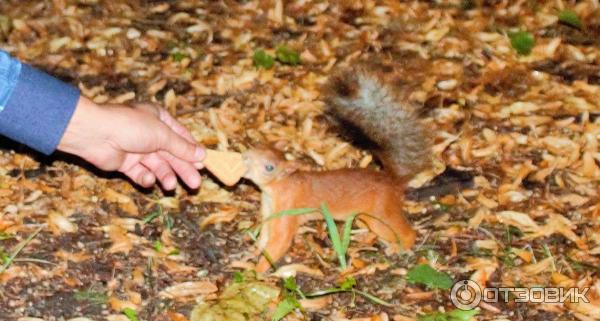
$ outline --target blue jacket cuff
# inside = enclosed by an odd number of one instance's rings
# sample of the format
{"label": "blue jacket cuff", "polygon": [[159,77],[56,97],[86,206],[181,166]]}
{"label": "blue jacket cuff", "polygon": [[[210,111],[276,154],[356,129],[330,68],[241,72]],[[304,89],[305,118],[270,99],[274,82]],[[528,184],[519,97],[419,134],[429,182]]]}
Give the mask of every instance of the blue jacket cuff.
{"label": "blue jacket cuff", "polygon": [[53,153],[61,139],[79,100],[80,94],[78,89],[30,66],[23,64],[16,84],[5,107],[0,113],[0,134],[19,142],[47,155]]}

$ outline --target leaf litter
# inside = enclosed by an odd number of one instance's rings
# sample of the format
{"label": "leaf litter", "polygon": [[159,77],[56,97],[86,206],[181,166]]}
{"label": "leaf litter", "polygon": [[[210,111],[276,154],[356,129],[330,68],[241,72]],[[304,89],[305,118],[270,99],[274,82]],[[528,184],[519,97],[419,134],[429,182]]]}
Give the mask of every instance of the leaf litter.
{"label": "leaf litter", "polygon": [[[279,272],[260,281],[273,290],[272,311],[283,299],[280,280],[292,276],[304,294],[338,287],[349,275],[355,279],[357,289],[392,305],[388,307],[347,291],[312,299],[299,299],[302,309],[290,303],[286,320],[374,320],[559,319],[590,320],[600,318],[600,284],[598,280],[600,247],[599,153],[597,140],[600,133],[600,11],[597,1],[334,1],[330,2],[238,1],[10,1],[0,2],[0,38],[4,50],[79,87],[83,94],[99,103],[149,101],[163,105],[188,128],[198,142],[213,148],[241,151],[255,144],[273,144],[308,168],[377,167],[371,155],[347,143],[323,116],[319,89],[333,69],[365,59],[378,62],[406,99],[424,106],[423,114],[435,135],[434,169],[420,173],[411,184],[410,195],[429,195],[407,201],[405,211],[419,233],[413,253],[387,255],[378,240],[359,222],[343,230],[347,269],[339,270],[339,253],[333,248],[325,222],[312,222],[302,228],[291,251],[279,264]],[[251,269],[258,253],[247,231],[258,224],[260,193],[247,181],[228,189],[206,176],[200,192],[179,189],[171,196],[158,190],[140,191],[121,178],[109,178],[83,165],[37,157],[8,142],[0,155],[0,258],[5,269],[0,275],[0,315],[9,320],[66,320],[83,317],[93,320],[188,320],[198,300],[217,307],[238,272]],[[542,304],[511,302],[481,305],[476,312],[456,313],[445,286],[433,290],[426,285],[440,278],[439,272],[456,280],[469,278],[488,286],[557,286],[589,288],[590,303]],[[445,187],[438,176],[456,168],[473,174],[472,186]],[[422,265],[430,266],[423,283],[409,281],[410,272]],[[258,313],[256,319],[272,318]]]}

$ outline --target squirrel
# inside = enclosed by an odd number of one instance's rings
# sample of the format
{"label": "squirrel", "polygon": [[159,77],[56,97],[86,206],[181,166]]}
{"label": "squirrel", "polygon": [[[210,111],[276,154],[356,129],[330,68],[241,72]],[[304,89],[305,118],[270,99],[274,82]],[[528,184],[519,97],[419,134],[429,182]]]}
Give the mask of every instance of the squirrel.
{"label": "squirrel", "polygon": [[[420,121],[417,108],[403,101],[395,88],[378,72],[366,65],[360,65],[351,69],[343,69],[330,76],[323,90],[326,111],[339,121],[356,129],[369,141],[376,144],[372,150],[383,166],[383,171],[361,168],[351,168],[322,171],[304,171],[295,163],[284,159],[277,151],[269,149],[251,149],[241,154],[249,170],[243,175],[258,186],[262,192],[261,203],[261,214],[263,221],[272,215],[284,210],[300,208],[319,208],[322,203],[327,205],[335,220],[342,220],[355,213],[368,214],[356,216],[363,222],[379,237],[387,242],[389,248],[396,253],[398,243],[405,249],[411,249],[417,234],[402,213],[404,189],[411,176],[426,167],[430,161],[430,138]],[[309,220],[319,218],[319,214],[286,216],[266,221],[262,228],[258,246],[276,262],[287,252],[300,225]],[[263,255],[255,267],[257,271],[264,272],[270,268],[270,262]]]}

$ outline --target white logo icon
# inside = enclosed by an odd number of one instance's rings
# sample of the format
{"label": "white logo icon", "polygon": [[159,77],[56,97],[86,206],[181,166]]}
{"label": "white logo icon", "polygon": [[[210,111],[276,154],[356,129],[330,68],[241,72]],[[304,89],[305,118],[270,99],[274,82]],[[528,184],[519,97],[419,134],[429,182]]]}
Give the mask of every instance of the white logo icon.
{"label": "white logo icon", "polygon": [[475,282],[471,280],[463,280],[455,283],[451,290],[451,300],[454,305],[458,308],[462,310],[471,310],[479,305],[479,304],[482,299],[482,292],[480,286]]}

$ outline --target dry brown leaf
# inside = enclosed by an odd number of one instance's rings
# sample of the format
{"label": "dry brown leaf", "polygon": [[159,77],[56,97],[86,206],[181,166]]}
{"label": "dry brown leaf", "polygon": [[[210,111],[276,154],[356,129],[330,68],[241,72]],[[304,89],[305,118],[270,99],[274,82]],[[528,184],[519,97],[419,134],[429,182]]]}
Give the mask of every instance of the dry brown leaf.
{"label": "dry brown leaf", "polygon": [[307,310],[308,311],[316,311],[327,308],[331,303],[333,301],[331,296],[323,296],[323,297],[312,299],[305,299],[299,300],[299,302],[303,309]]}
{"label": "dry brown leaf", "polygon": [[517,227],[525,232],[530,232],[535,233],[540,231],[540,227],[538,225],[528,214],[520,212],[512,211],[503,211],[496,213],[497,218],[500,223]]}
{"label": "dry brown leaf", "polygon": [[548,257],[536,263],[527,265],[522,267],[522,271],[527,274],[531,275],[535,275],[537,274],[551,271],[551,266],[555,265],[554,264],[554,258],[552,257]]}
{"label": "dry brown leaf", "polygon": [[322,277],[324,276],[321,270],[317,269],[311,268],[303,264],[290,264],[279,267],[276,271],[272,273],[272,275],[283,279],[290,277],[295,277],[299,272],[318,277]]}
{"label": "dry brown leaf", "polygon": [[204,295],[217,292],[218,290],[217,286],[213,283],[208,281],[196,281],[192,282],[185,282],[173,285],[166,288],[159,292],[159,295],[164,298],[175,299],[179,299],[192,296],[195,297],[200,295]]}
{"label": "dry brown leaf", "polygon": [[108,235],[112,243],[111,247],[108,250],[109,253],[117,253],[122,252],[127,254],[131,251],[133,247],[133,243],[131,239],[128,235],[127,230],[119,226],[115,225],[109,225],[102,228]]}
{"label": "dry brown leaf", "polygon": [[78,229],[76,225],[70,221],[67,217],[55,211],[51,211],[48,215],[49,226],[53,233],[57,235],[63,233],[76,233]]}
{"label": "dry brown leaf", "polygon": [[117,203],[119,207],[129,214],[135,216],[139,216],[139,211],[136,205],[130,197],[124,194],[118,192],[110,188],[108,188],[104,191],[103,196],[106,200],[110,202]]}
{"label": "dry brown leaf", "polygon": [[216,224],[223,223],[227,223],[232,221],[236,218],[240,211],[236,208],[225,208],[218,212],[210,215],[204,219],[200,225],[201,228],[205,228],[206,226]]}

